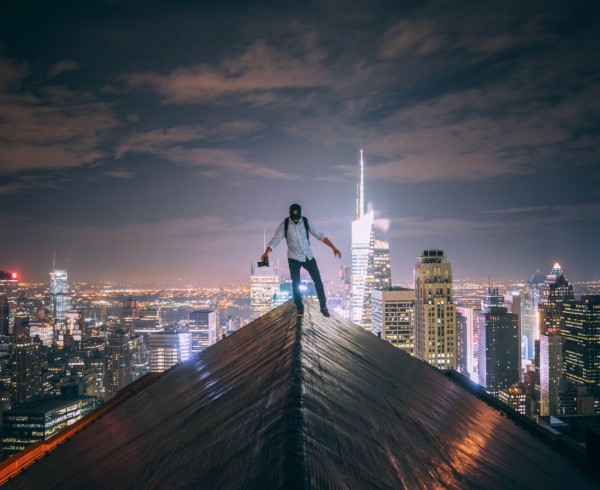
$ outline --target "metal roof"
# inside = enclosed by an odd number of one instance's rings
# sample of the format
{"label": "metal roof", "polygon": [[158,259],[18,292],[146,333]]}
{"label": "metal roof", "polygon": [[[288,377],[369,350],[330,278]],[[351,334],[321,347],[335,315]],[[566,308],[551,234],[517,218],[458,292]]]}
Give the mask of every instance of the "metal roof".
{"label": "metal roof", "polygon": [[305,315],[297,319],[292,301],[280,306],[183,364],[174,367],[9,481],[6,488],[184,488],[195,489],[346,488],[350,489],[485,488],[598,488],[597,482],[543,442],[437,370],[337,316],[323,318],[313,300],[306,300]]}

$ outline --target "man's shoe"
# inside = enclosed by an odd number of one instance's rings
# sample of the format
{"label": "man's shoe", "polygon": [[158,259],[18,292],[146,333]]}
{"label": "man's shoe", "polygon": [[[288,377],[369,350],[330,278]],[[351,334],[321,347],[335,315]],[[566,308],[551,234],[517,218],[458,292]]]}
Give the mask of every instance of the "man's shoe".
{"label": "man's shoe", "polygon": [[304,308],[298,308],[297,311],[297,316],[303,316],[304,314]]}
{"label": "man's shoe", "polygon": [[321,312],[324,317],[329,317],[331,316],[327,308],[325,307],[323,308],[321,308]]}

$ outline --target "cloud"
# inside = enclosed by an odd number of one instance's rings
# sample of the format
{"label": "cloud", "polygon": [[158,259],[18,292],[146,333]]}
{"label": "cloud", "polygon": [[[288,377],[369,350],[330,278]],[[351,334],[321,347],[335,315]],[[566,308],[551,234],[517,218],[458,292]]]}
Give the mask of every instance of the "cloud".
{"label": "cloud", "polygon": [[257,122],[240,120],[207,126],[180,126],[169,128],[159,128],[140,133],[128,135],[122,138],[116,149],[116,157],[121,158],[128,153],[160,153],[164,148],[183,143],[203,143],[209,141],[231,141],[256,132],[263,128],[262,124]]}
{"label": "cloud", "polygon": [[279,51],[262,41],[258,41],[247,48],[245,52],[236,57],[231,57],[216,66],[201,64],[178,68],[167,74],[160,74],[155,72],[135,73],[127,76],[125,80],[128,86],[135,89],[147,87],[164,98],[166,102],[173,103],[213,102],[220,97],[238,94],[258,93],[286,89],[312,88],[330,85],[330,78],[320,63],[320,59],[312,53],[294,57]]}
{"label": "cloud", "polygon": [[60,86],[47,87],[41,95],[34,96],[23,90],[13,93],[8,83],[19,86],[26,71],[25,67],[4,61],[4,67],[9,69],[2,77],[4,84],[0,81],[0,174],[10,174],[35,170],[43,170],[83,166],[103,158],[106,154],[101,148],[107,132],[119,124],[107,104],[98,101],[90,94],[70,91]]}
{"label": "cloud", "polygon": [[71,60],[62,60],[52,65],[49,69],[49,76],[52,78],[63,72],[70,71],[78,70],[82,68],[81,64]]}
{"label": "cloud", "polygon": [[486,214],[515,214],[528,213],[546,210],[550,207],[543,205],[545,206],[532,206],[516,208],[510,208],[495,210],[480,211],[481,213]]}
{"label": "cloud", "polygon": [[214,172],[224,173],[238,177],[247,177],[264,178],[274,180],[301,180],[304,178],[299,175],[279,170],[266,165],[261,165],[250,162],[242,151],[216,148],[194,148],[172,147],[159,152],[161,156],[172,162],[193,167],[207,167]]}
{"label": "cloud", "polygon": [[120,169],[119,170],[109,171],[104,172],[102,175],[106,177],[109,177],[121,179],[134,179],[135,177],[135,173],[131,171]]}

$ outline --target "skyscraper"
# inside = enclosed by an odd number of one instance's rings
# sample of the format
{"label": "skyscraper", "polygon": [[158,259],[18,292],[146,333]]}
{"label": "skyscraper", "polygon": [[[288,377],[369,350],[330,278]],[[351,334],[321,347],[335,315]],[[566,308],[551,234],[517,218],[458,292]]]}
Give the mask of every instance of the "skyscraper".
{"label": "skyscraper", "polygon": [[[478,341],[478,331],[477,318],[480,311],[469,307],[462,307],[456,306],[457,318],[457,336],[458,334],[458,312],[464,318],[466,341],[466,360],[468,376],[472,381],[476,382],[478,381],[477,372],[479,348]],[[458,368],[458,360],[457,358],[457,370]],[[458,344],[457,346],[457,353],[458,351]]]}
{"label": "skyscraper", "polygon": [[191,355],[191,340],[189,332],[171,331],[149,333],[149,339],[150,363],[150,372],[156,373],[160,373],[181,362],[189,360]]}
{"label": "skyscraper", "polygon": [[389,252],[389,242],[375,238],[375,228],[373,228],[371,234],[370,248],[369,253],[367,271],[363,301],[363,309],[361,326],[367,330],[371,330],[372,303],[371,298],[373,290],[378,289],[384,289],[391,286],[391,270]]}
{"label": "skyscraper", "polygon": [[365,213],[364,194],[364,168],[363,153],[361,149],[360,154],[360,181],[357,191],[356,218],[352,223],[351,233],[352,283],[352,321],[358,325],[362,325],[363,317],[363,310],[367,278],[372,252],[372,238],[374,218],[374,211],[371,209]]}
{"label": "skyscraper", "polygon": [[[2,333],[2,335],[15,335],[14,326],[18,305],[18,274],[15,272],[8,272],[0,271],[0,307],[8,308],[7,312],[8,318],[3,321],[2,313],[0,310],[0,324],[8,324],[8,328],[7,333]],[[4,304],[2,298],[5,298],[7,304]],[[4,326],[2,331],[4,332]]]}
{"label": "skyscraper", "polygon": [[28,335],[23,334],[18,336],[15,343],[10,345],[9,351],[11,366],[11,388],[13,404],[17,406],[23,403],[34,400],[41,395],[41,369],[40,348],[38,343],[34,342],[32,338]]}
{"label": "skyscraper", "polygon": [[129,333],[130,336],[134,334],[139,318],[139,301],[133,298],[134,297],[129,297],[123,304],[122,308],[121,319],[121,328]]}
{"label": "skyscraper", "polygon": [[50,289],[52,313],[55,319],[59,321],[64,320],[66,312],[71,308],[71,303],[67,271],[65,270],[60,270],[53,267],[52,271],[50,273]]}
{"label": "skyscraper", "polygon": [[564,341],[564,374],[567,381],[576,387],[587,387],[596,397],[596,411],[600,413],[600,296],[596,295],[582,296],[581,300],[568,300],[563,305],[560,323],[560,331]]}
{"label": "skyscraper", "polygon": [[280,288],[280,278],[279,269],[276,265],[263,267],[256,267],[253,261],[251,264],[250,288],[251,304],[251,319],[256,319],[274,308],[274,302],[275,294],[279,292]]}
{"label": "skyscraper", "polygon": [[424,251],[415,268],[415,356],[441,369],[456,369],[455,305],[453,301],[451,264],[447,260],[442,250],[433,249]]}
{"label": "skyscraper", "polygon": [[217,330],[218,324],[218,319],[217,312],[213,310],[198,310],[190,312],[190,320],[188,327],[190,334],[192,354],[195,354],[216,343],[218,339],[218,334]]}
{"label": "skyscraper", "polygon": [[123,330],[119,330],[107,338],[105,360],[104,385],[105,401],[109,400],[115,396],[117,392],[132,382],[132,367],[131,362],[132,358],[130,348],[128,333]]}
{"label": "skyscraper", "polygon": [[562,354],[563,344],[559,329],[555,328],[549,328],[540,338],[540,416],[558,415],[559,399],[559,391],[560,385],[563,375],[563,358]]}
{"label": "skyscraper", "polygon": [[519,360],[518,315],[508,312],[506,308],[499,306],[491,306],[488,312],[480,314],[478,318],[479,328],[479,353],[478,378],[479,382],[492,396],[498,396],[500,390],[508,388],[519,381]]}
{"label": "skyscraper", "polygon": [[9,330],[10,322],[10,309],[8,299],[5,295],[0,295],[0,335],[5,336],[11,335]]}
{"label": "skyscraper", "polygon": [[535,274],[530,276],[523,292],[521,300],[521,342],[523,358],[533,360],[535,357],[535,343],[539,338],[538,308],[541,296],[541,289],[546,277],[538,269]]}
{"label": "skyscraper", "polygon": [[413,314],[415,299],[415,291],[407,288],[389,286],[381,289],[376,289],[372,291],[372,332],[388,342],[412,355],[414,350]]}

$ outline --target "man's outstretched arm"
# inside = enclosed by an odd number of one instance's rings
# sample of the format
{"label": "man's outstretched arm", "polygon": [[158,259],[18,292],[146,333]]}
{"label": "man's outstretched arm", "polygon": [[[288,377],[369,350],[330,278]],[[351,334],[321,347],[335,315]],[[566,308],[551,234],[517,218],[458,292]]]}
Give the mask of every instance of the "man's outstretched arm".
{"label": "man's outstretched arm", "polygon": [[335,256],[341,259],[341,253],[333,244],[329,239],[328,237],[323,237],[322,242],[332,248],[334,255]]}

